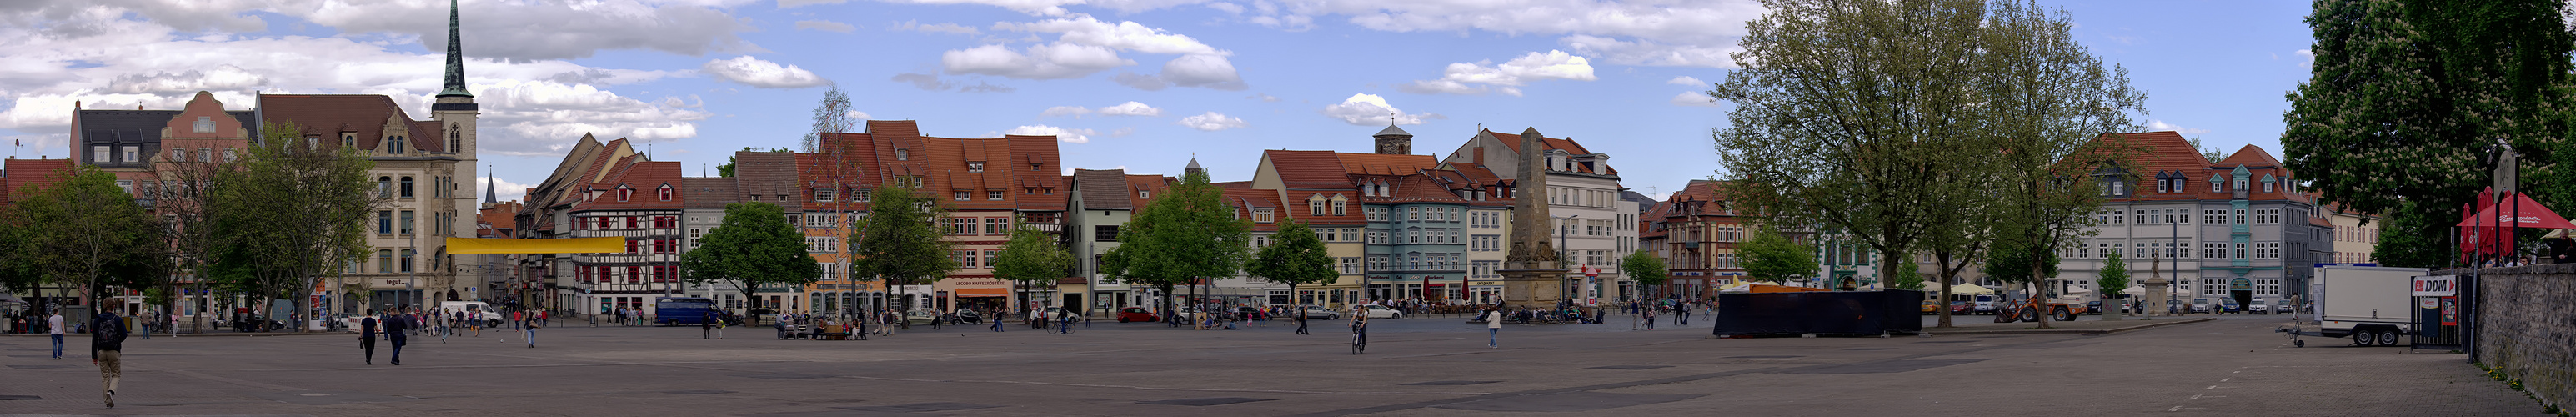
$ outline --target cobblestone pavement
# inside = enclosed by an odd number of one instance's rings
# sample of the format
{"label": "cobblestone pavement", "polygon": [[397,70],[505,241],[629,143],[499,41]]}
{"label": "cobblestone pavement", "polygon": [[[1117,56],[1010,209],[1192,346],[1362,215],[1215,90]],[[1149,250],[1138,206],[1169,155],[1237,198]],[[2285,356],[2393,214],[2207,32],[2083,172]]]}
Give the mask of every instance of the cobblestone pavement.
{"label": "cobblestone pavement", "polygon": [[1483,328],[1449,316],[1376,321],[1366,354],[1351,355],[1341,322],[1316,322],[1313,335],[1293,335],[1290,321],[1226,331],[1193,331],[1146,323],[1099,323],[1065,336],[1017,326],[996,334],[980,326],[917,330],[869,341],[780,341],[767,328],[734,328],[726,340],[705,340],[695,328],[567,327],[542,329],[535,349],[503,331],[457,338],[414,337],[403,366],[390,366],[380,343],[376,365],[363,365],[353,336],[155,338],[129,341],[119,408],[100,408],[98,375],[79,341],[70,360],[48,360],[44,338],[0,337],[0,414],[212,415],[997,415],[1462,416],[1509,412],[1579,415],[1883,415],[1936,416],[2055,415],[2539,415],[2542,406],[2480,375],[2457,354],[2346,346],[2342,341],[2312,339],[2304,349],[2269,331],[2282,317],[2226,317],[2221,320],[2105,335],[2042,334],[1873,338],[1707,339],[1708,323],[1631,332],[1623,322],[1578,326],[1506,326],[1500,349],[1486,349]]}

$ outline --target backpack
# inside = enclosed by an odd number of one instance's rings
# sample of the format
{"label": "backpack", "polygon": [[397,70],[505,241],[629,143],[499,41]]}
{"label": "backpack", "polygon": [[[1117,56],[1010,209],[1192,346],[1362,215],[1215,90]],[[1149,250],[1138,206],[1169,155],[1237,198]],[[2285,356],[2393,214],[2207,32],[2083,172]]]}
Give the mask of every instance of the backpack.
{"label": "backpack", "polygon": [[95,339],[107,350],[118,350],[121,346],[121,342],[126,340],[127,334],[123,325],[115,315],[108,313],[102,313],[94,318],[93,330]]}

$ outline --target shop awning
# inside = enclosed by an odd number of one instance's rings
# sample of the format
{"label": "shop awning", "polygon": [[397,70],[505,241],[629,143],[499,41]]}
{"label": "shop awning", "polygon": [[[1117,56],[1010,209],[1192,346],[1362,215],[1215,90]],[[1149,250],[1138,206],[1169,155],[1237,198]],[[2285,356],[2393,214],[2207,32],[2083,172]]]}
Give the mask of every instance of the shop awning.
{"label": "shop awning", "polygon": [[[1985,287],[1971,284],[1965,284],[1952,287],[1951,291],[1951,295],[1966,295],[1993,294],[1994,291]],[[1937,283],[1926,283],[1925,288],[1926,293],[1931,294],[1939,294],[1941,290],[1941,285]]]}
{"label": "shop awning", "polygon": [[621,237],[534,239],[461,238],[451,237],[447,239],[448,254],[543,254],[566,253],[620,253],[626,251],[626,239]]}

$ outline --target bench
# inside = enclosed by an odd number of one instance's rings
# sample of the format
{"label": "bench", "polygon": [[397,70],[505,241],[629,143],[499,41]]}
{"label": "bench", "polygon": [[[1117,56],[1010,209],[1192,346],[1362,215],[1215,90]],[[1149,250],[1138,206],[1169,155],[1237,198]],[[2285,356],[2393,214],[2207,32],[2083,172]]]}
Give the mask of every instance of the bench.
{"label": "bench", "polygon": [[849,340],[853,334],[850,327],[845,325],[826,325],[820,327],[820,331],[815,335],[823,340]]}

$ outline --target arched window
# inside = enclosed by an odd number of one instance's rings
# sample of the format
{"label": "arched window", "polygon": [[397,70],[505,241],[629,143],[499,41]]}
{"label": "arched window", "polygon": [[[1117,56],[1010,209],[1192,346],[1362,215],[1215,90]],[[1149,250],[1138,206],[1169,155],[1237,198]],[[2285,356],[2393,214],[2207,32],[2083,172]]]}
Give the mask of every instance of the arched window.
{"label": "arched window", "polygon": [[392,177],[388,176],[380,176],[378,179],[378,185],[380,197],[391,197],[393,192]]}
{"label": "arched window", "polygon": [[458,152],[462,148],[461,143],[461,128],[459,124],[452,123],[449,127],[448,138],[446,150],[451,153]]}

